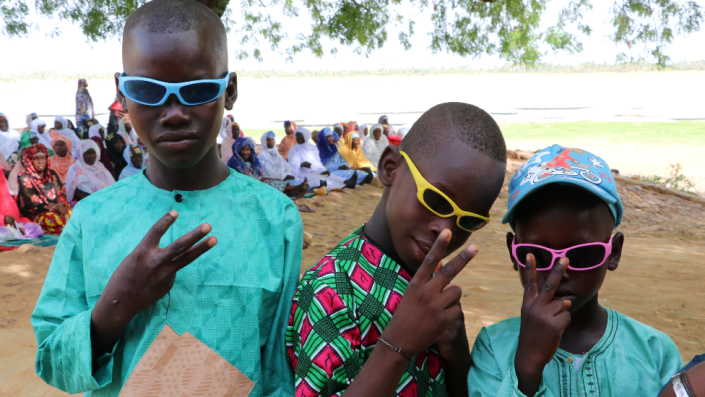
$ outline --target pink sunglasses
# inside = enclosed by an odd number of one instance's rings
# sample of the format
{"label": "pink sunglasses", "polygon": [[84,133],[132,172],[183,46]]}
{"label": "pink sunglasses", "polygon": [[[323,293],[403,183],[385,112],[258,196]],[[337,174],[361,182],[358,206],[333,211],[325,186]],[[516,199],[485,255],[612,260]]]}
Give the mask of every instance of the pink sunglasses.
{"label": "pink sunglasses", "polygon": [[536,271],[543,271],[551,270],[559,258],[565,257],[569,259],[568,270],[583,271],[594,269],[603,265],[607,260],[611,252],[612,246],[612,237],[608,243],[597,242],[573,246],[562,250],[554,250],[543,246],[531,244],[516,244],[516,236],[512,244],[512,254],[516,262],[523,267],[527,267],[524,261],[528,254],[533,254],[536,259]]}

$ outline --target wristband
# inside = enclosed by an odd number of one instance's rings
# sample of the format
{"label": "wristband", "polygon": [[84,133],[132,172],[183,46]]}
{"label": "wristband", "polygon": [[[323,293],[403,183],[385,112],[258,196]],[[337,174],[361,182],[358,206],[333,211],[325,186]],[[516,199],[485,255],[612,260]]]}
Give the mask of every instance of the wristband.
{"label": "wristband", "polygon": [[696,397],[689,385],[686,375],[683,371],[673,376],[671,383],[672,383],[673,389],[677,397]]}
{"label": "wristband", "polygon": [[411,355],[406,352],[401,348],[393,345],[386,341],[380,337],[379,339],[378,337],[378,341],[380,341],[387,346],[392,350],[397,353],[401,354],[410,360],[414,359]]}

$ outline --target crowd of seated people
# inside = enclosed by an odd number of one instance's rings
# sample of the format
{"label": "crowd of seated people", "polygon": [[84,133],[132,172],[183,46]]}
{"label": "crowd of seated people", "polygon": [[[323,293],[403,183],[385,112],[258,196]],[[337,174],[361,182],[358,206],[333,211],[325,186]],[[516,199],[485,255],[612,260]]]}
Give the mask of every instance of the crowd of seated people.
{"label": "crowd of seated people", "polygon": [[[27,126],[20,132],[10,128],[7,117],[0,112],[0,166],[3,170],[0,216],[0,241],[19,238],[33,238],[45,234],[60,234],[76,203],[101,189],[142,172],[149,164],[148,150],[132,127],[128,114],[110,115],[107,128],[94,118],[92,104],[85,80],[80,80],[77,95],[76,126],[65,117],[57,116],[50,128],[35,112],[26,117]],[[390,144],[399,143],[393,138],[404,137],[388,124],[387,116],[380,117],[378,124],[339,123],[313,132],[291,120],[284,123],[285,136],[278,144],[276,134],[271,130],[261,136],[259,145],[243,131],[230,114],[223,118],[217,141],[222,161],[236,171],[273,187],[294,200],[310,193],[324,194],[333,189],[353,189],[358,185],[371,183],[376,176],[376,166],[385,148]]]}

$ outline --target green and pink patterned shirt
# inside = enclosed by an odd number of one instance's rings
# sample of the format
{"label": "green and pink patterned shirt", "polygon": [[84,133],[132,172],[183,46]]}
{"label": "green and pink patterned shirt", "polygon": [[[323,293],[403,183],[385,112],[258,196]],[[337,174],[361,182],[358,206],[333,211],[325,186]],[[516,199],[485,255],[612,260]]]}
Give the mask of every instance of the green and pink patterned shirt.
{"label": "green and pink patterned shirt", "polygon": [[[378,339],[394,314],[411,278],[408,272],[364,235],[362,226],[343,240],[317,264],[307,271],[300,282],[296,292],[286,333],[286,344],[290,362],[295,371],[296,397],[340,396],[351,383],[373,351]],[[444,361],[434,346],[417,355],[409,364],[396,390],[396,396],[415,397],[446,396]]]}

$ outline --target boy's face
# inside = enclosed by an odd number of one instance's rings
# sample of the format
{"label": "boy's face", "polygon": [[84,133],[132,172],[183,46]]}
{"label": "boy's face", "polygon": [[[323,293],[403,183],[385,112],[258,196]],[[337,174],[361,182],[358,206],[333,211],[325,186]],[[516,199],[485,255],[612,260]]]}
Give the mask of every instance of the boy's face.
{"label": "boy's face", "polygon": [[[556,204],[549,207],[540,209],[528,216],[517,218],[515,222],[516,238],[517,243],[540,245],[555,250],[559,250],[582,244],[597,242],[608,243],[611,237],[614,225],[614,219],[606,205],[598,206],[591,209],[578,210],[573,206]],[[568,311],[574,313],[596,296],[605,278],[607,270],[615,270],[620,260],[624,237],[620,232],[613,237],[612,251],[606,262],[598,268],[586,271],[566,270],[553,298],[570,300],[572,304]],[[541,286],[552,271],[537,271],[537,284]],[[525,268],[514,263],[514,269],[519,271],[522,285],[525,281]],[[514,238],[512,233],[507,234],[507,244],[511,253],[511,243]]]}
{"label": "boy's face", "polygon": [[[447,256],[465,244],[471,233],[459,228],[457,224],[457,216],[443,218],[434,214],[417,199],[417,185],[406,163],[396,146],[389,146],[383,153],[378,170],[380,180],[385,186],[387,222],[396,253],[405,264],[415,270],[419,267],[442,230],[449,229],[453,235],[446,254]],[[480,153],[461,141],[451,137],[443,146],[418,155],[408,154],[423,177],[431,184],[442,191],[463,210],[487,216],[501,189],[505,173],[505,164],[494,160]]]}
{"label": "boy's face", "polygon": [[[162,106],[149,106],[136,103],[125,97],[117,90],[118,98],[129,113],[134,127],[139,132],[140,138],[157,160],[169,167],[178,169],[189,168],[196,164],[214,147],[224,113],[224,108],[231,109],[237,97],[237,83],[235,74],[231,72],[229,84],[222,96],[211,102],[196,106],[185,106],[172,94]],[[216,79],[224,77],[227,70],[227,59],[217,52],[214,45],[209,44],[216,40],[214,33],[195,30],[171,34],[150,33],[137,26],[125,36],[123,43],[123,63],[125,75],[147,77],[156,80],[175,83],[206,79]],[[119,72],[115,76],[116,86]]]}

